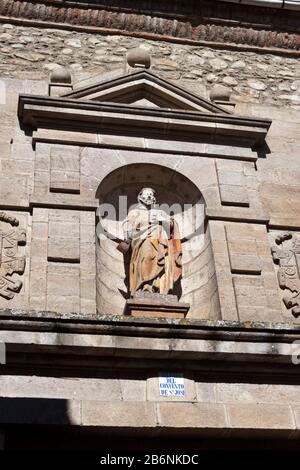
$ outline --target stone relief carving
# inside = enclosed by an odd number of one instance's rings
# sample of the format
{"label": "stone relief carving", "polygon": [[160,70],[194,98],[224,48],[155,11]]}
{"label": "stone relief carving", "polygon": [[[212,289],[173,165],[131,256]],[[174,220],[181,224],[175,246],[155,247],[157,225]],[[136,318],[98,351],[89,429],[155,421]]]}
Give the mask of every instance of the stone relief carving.
{"label": "stone relief carving", "polygon": [[276,237],[275,241],[278,246],[272,247],[272,255],[275,263],[279,265],[278,278],[279,285],[281,289],[288,289],[292,294],[283,297],[283,301],[288,310],[290,308],[292,313],[296,318],[300,316],[300,237],[290,232],[285,232]]}
{"label": "stone relief carving", "polygon": [[19,220],[3,212],[0,212],[0,221],[7,222],[11,224],[13,226],[18,226],[19,224]]}
{"label": "stone relief carving", "polygon": [[[11,277],[14,274],[23,274],[25,269],[25,257],[18,256],[18,245],[26,245],[26,233],[24,229],[16,228],[3,228],[0,223],[0,296],[1,296],[9,300],[13,298],[17,292],[19,292],[23,284],[21,280],[17,279],[16,280]],[[13,227],[18,227],[19,223],[17,219],[2,212],[0,212],[0,221],[9,224]]]}

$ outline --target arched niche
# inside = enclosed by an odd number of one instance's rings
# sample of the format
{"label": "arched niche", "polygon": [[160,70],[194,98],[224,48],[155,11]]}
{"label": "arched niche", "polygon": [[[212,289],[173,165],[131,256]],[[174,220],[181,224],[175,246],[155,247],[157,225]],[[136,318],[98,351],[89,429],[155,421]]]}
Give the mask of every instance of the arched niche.
{"label": "arched niche", "polygon": [[214,263],[209,232],[205,223],[205,202],[199,188],[185,176],[174,170],[160,165],[147,163],[136,163],[123,166],[113,171],[104,178],[98,187],[97,194],[99,201],[97,232],[97,307],[100,314],[121,315],[127,298],[129,298],[128,287],[128,268],[130,255],[124,256],[117,250],[117,245],[122,236],[122,223],[127,215],[129,208],[136,204],[138,194],[142,187],[153,187],[156,191],[157,200],[160,205],[171,207],[171,211],[178,223],[181,231],[183,258],[183,274],[182,279],[175,293],[182,302],[187,302],[191,305],[188,317],[201,319],[220,318],[220,311]]}

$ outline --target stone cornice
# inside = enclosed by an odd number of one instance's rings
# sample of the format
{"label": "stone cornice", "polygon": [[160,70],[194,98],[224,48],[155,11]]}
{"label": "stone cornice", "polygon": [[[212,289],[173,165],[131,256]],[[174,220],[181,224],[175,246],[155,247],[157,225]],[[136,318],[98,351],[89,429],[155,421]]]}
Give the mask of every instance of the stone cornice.
{"label": "stone cornice", "polygon": [[48,316],[51,312],[39,312],[40,316],[47,313],[47,317],[32,317],[33,312],[16,311],[14,317],[7,310],[0,312],[0,341],[6,343],[7,361],[5,368],[18,367],[53,367],[53,356],[57,368],[62,367],[69,373],[73,370],[85,370],[87,364],[93,371],[107,369],[112,370],[120,368],[145,370],[158,367],[162,370],[170,368],[171,363],[174,370],[181,367],[181,361],[185,361],[185,369],[199,371],[205,374],[217,373],[221,375],[243,374],[247,367],[247,379],[252,376],[257,380],[259,373],[265,378],[268,373],[273,380],[278,376],[288,379],[294,377],[298,380],[298,368],[292,364],[292,355],[299,351],[293,342],[299,340],[299,325],[292,325],[261,323],[244,324],[239,322],[199,320],[169,321],[97,315],[93,320],[70,313],[70,318],[66,315],[53,314],[52,318]]}
{"label": "stone cornice", "polygon": [[53,27],[111,34],[121,34],[145,38],[207,45],[224,48],[249,48],[253,50],[263,50],[267,52],[287,53],[296,56],[300,54],[300,24],[298,12],[283,10],[278,15],[278,10],[274,9],[228,3],[214,2],[210,0],[160,2],[156,0],[147,1],[143,0],[126,2],[118,0],[110,1],[103,0],[100,2],[44,1],[1,0],[0,5],[0,21],[10,21],[20,24],[45,27]]}
{"label": "stone cornice", "polygon": [[60,129],[79,131],[114,133],[118,135],[134,134],[177,139],[182,135],[185,140],[197,140],[199,135],[223,139],[232,139],[237,138],[245,140],[251,147],[263,142],[271,124],[271,120],[249,118],[226,114],[212,113],[144,108],[125,104],[104,103],[89,101],[80,101],[75,99],[47,97],[26,95],[20,95],[18,115],[22,127],[34,130],[39,128]]}
{"label": "stone cornice", "polygon": [[296,323],[282,323],[258,321],[252,321],[244,322],[229,320],[192,319],[188,318],[183,319],[134,317],[121,315],[107,315],[101,314],[91,315],[76,313],[66,313],[20,309],[0,309],[0,330],[41,332],[64,333],[80,333],[84,334],[121,335],[146,337],[194,339],[234,340],[239,342],[250,341],[263,341],[292,342],[300,338],[300,325]]}

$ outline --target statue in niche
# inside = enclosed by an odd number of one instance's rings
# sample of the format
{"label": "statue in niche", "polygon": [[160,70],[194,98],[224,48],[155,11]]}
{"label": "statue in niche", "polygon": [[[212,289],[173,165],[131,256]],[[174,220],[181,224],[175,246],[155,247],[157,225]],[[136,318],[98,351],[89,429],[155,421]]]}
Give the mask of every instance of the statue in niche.
{"label": "statue in niche", "polygon": [[118,249],[124,254],[131,248],[129,275],[130,293],[131,297],[155,295],[166,296],[173,293],[174,285],[181,277],[182,273],[182,250],[178,227],[176,221],[165,212],[157,208],[155,194],[155,190],[151,188],[143,188],[138,195],[138,204],[134,209],[130,210],[127,217],[123,223],[124,236],[125,240],[119,244]]}

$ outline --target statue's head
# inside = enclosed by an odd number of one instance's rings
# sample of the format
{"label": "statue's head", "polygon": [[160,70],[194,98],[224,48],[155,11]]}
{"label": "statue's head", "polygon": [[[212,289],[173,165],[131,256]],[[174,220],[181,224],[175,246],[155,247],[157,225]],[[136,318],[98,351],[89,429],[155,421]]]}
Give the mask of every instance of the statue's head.
{"label": "statue's head", "polygon": [[143,204],[147,206],[152,206],[156,204],[155,191],[154,189],[150,188],[143,188],[138,195],[138,201]]}

